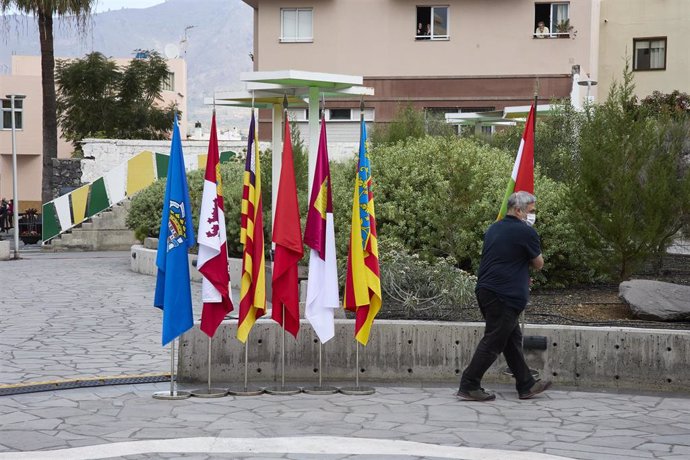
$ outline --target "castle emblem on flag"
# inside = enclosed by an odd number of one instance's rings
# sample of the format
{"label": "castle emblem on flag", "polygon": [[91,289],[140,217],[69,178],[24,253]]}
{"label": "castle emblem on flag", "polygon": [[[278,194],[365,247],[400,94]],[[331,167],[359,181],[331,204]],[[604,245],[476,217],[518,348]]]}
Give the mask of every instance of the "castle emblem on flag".
{"label": "castle emblem on flag", "polygon": [[184,206],[184,202],[177,202],[171,199],[169,207],[169,215],[168,224],[169,232],[167,250],[169,251],[177,247],[185,241],[187,236],[187,231],[185,223],[185,219],[186,215]]}

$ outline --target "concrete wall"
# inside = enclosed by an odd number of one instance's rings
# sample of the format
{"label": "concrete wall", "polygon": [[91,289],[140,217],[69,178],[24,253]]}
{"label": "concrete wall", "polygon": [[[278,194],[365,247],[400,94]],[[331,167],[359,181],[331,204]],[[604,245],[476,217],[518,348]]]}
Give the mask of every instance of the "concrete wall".
{"label": "concrete wall", "polygon": [[[530,366],[559,385],[659,391],[690,391],[690,331],[677,331],[625,328],[581,327],[553,325],[526,325],[526,335],[547,336],[547,349],[543,351],[527,351],[527,360]],[[457,382],[483,333],[483,323],[470,323],[376,320],[368,347],[360,347],[360,383],[385,381],[400,384],[427,382]],[[268,384],[280,380],[281,328],[270,319],[260,319],[252,330],[248,343],[249,381],[254,384]],[[353,384],[355,376],[355,346],[352,320],[336,320],[336,336],[323,347],[323,374],[326,382]],[[244,381],[244,347],[235,337],[236,325],[234,321],[221,324],[212,344],[212,381],[237,384]],[[318,340],[307,321],[303,319],[297,342],[289,334],[286,339],[286,379],[293,382],[314,385],[318,378]],[[186,382],[203,382],[207,377],[207,360],[208,338],[197,327],[182,336],[179,352],[179,379]],[[485,376],[485,383],[497,382],[510,383],[511,379],[502,374],[505,364],[501,357]]]}

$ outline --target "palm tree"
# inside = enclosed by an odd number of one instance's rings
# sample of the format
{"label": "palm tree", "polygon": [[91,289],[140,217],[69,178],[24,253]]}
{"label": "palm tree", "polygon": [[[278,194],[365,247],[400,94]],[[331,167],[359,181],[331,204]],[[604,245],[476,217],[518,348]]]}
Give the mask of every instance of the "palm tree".
{"label": "palm tree", "polygon": [[46,203],[54,198],[52,189],[53,159],[57,157],[57,123],[55,78],[54,69],[55,65],[53,37],[53,17],[69,17],[75,21],[78,27],[83,28],[90,15],[96,0],[0,0],[0,11],[4,15],[10,10],[15,10],[22,13],[31,14],[36,18],[38,24],[41,55],[42,87],[42,144],[43,163],[42,186],[42,201]]}

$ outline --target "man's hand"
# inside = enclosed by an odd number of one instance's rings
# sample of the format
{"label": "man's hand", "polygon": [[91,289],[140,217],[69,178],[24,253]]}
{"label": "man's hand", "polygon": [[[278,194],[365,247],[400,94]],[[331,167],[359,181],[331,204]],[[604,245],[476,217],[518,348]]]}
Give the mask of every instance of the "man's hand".
{"label": "man's hand", "polygon": [[531,260],[530,261],[530,265],[533,269],[537,271],[541,270],[544,264],[544,262],[542,254],[540,254],[540,255]]}

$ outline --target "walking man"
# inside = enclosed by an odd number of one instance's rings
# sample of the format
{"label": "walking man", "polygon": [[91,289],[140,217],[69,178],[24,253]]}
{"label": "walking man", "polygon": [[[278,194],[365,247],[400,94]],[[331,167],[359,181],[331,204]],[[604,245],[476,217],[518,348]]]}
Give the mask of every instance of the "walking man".
{"label": "walking man", "polygon": [[526,364],[522,351],[522,335],[518,320],[528,301],[530,276],[529,269],[540,270],[544,263],[541,253],[539,234],[532,228],[535,218],[536,197],[528,192],[521,191],[511,194],[508,200],[506,216],[490,226],[485,235],[476,288],[476,295],[479,307],[486,324],[484,334],[468,366],[462,374],[458,395],[461,399],[475,401],[490,401],[496,398],[495,394],[481,388],[481,378],[502,352],[516,381],[516,388],[520,399],[529,399],[551,387],[551,381],[535,380]]}

